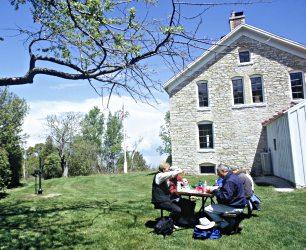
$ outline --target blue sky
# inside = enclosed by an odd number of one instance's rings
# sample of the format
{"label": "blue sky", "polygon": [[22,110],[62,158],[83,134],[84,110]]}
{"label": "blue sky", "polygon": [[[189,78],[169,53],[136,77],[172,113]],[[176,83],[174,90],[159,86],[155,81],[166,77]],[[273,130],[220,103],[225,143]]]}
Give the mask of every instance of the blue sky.
{"label": "blue sky", "polygon": [[[86,82],[78,81],[69,81],[51,77],[38,76],[31,85],[16,86],[9,88],[14,92],[29,103],[31,110],[25,121],[24,130],[29,136],[28,145],[33,145],[38,142],[44,142],[44,118],[49,114],[56,114],[69,111],[82,112],[87,112],[95,105],[105,109],[106,99],[102,100]],[[244,11],[247,25],[248,24],[305,45],[306,41],[306,0],[272,0],[265,3],[246,5],[238,5],[216,6],[206,11],[203,17],[203,25],[200,31],[206,37],[216,40],[229,32],[229,17],[232,11]],[[113,111],[121,109],[123,102],[130,115],[126,120],[126,129],[128,137],[128,144],[131,149],[133,143],[141,138],[143,139],[138,148],[144,155],[146,160],[153,166],[157,166],[164,157],[159,157],[155,149],[161,144],[158,135],[159,129],[163,122],[164,114],[168,109],[168,97],[166,93],[158,93],[159,104],[154,108],[141,104],[137,104],[130,98],[126,96],[113,98],[110,108]],[[2,0],[0,11],[0,36],[5,38],[4,42],[0,42],[0,76],[22,76],[28,69],[27,52],[20,37],[12,37],[13,33],[6,29],[33,25],[31,17],[23,8],[19,11],[14,11],[7,0]],[[164,65],[159,64],[157,79],[166,82],[173,75]],[[157,17],[167,10],[164,0],[158,3],[156,7],[152,9],[151,16]],[[188,15],[192,15],[199,7],[188,7],[184,6],[183,9]],[[190,2],[222,2],[220,1],[200,1],[194,0]],[[157,67],[156,63],[151,67]]]}

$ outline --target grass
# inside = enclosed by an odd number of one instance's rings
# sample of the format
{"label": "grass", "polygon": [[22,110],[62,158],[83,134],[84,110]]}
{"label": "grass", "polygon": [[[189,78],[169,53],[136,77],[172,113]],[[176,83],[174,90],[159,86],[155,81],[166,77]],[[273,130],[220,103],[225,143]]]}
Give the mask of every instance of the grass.
{"label": "grass", "polygon": [[[43,196],[34,195],[34,180],[29,180],[23,187],[8,191],[9,195],[0,200],[0,249],[141,249],[266,249],[305,249],[306,243],[306,189],[299,190],[289,193],[279,193],[269,186],[262,187],[256,186],[256,192],[263,201],[262,211],[258,212],[251,218],[243,221],[244,228],[241,234],[228,236],[223,236],[218,240],[193,240],[192,235],[193,229],[186,229],[177,231],[164,239],[162,236],[151,233],[152,228],[146,226],[147,222],[153,221],[160,216],[159,210],[154,210],[150,202],[151,196],[151,185],[153,176],[148,172],[142,172],[123,175],[101,175],[85,177],[63,178],[43,181]],[[211,185],[217,176],[187,176],[191,183],[196,184],[199,179],[207,180]],[[200,201],[198,201],[196,210],[200,207]]]}

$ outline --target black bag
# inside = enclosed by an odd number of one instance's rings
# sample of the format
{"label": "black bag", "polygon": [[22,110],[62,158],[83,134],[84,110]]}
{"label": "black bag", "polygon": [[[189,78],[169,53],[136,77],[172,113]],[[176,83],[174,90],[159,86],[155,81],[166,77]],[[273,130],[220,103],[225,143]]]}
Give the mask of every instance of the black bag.
{"label": "black bag", "polygon": [[172,218],[168,217],[163,217],[159,219],[159,220],[156,224],[154,228],[154,232],[157,234],[162,234],[163,236],[170,235],[173,233],[174,225]]}
{"label": "black bag", "polygon": [[176,220],[176,224],[183,227],[194,227],[197,223],[198,225],[198,220],[199,219],[195,218],[195,214],[194,214],[196,203],[187,199],[181,198],[178,204],[179,205],[181,209],[181,213],[179,217]]}

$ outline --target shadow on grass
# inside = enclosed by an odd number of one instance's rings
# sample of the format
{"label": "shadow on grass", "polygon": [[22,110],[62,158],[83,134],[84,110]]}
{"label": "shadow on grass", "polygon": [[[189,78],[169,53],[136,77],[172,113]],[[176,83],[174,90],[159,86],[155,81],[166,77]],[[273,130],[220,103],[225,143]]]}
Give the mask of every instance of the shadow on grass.
{"label": "shadow on grass", "polygon": [[0,192],[0,200],[5,198],[9,196],[10,195],[4,192]]}
{"label": "shadow on grass", "polygon": [[146,174],[147,176],[151,176],[156,174],[156,171],[151,173]]}
{"label": "shadow on grass", "polygon": [[1,249],[34,249],[73,249],[77,244],[87,248],[95,244],[94,240],[84,234],[84,232],[93,225],[96,219],[104,214],[117,212],[128,214],[133,217],[134,224],[137,220],[137,216],[122,206],[114,204],[117,201],[111,202],[106,200],[102,201],[97,201],[73,204],[60,204],[59,202],[46,205],[42,204],[38,205],[34,208],[24,203],[24,201],[16,201],[4,204],[0,204],[0,235]]}

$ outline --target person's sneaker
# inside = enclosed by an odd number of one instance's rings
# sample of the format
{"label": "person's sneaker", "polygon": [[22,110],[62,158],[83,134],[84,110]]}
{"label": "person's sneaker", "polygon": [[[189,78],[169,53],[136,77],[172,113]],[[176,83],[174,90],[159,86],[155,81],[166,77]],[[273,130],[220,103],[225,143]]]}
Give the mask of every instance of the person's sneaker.
{"label": "person's sneaker", "polygon": [[182,228],[176,225],[173,226],[174,230],[177,230]]}

